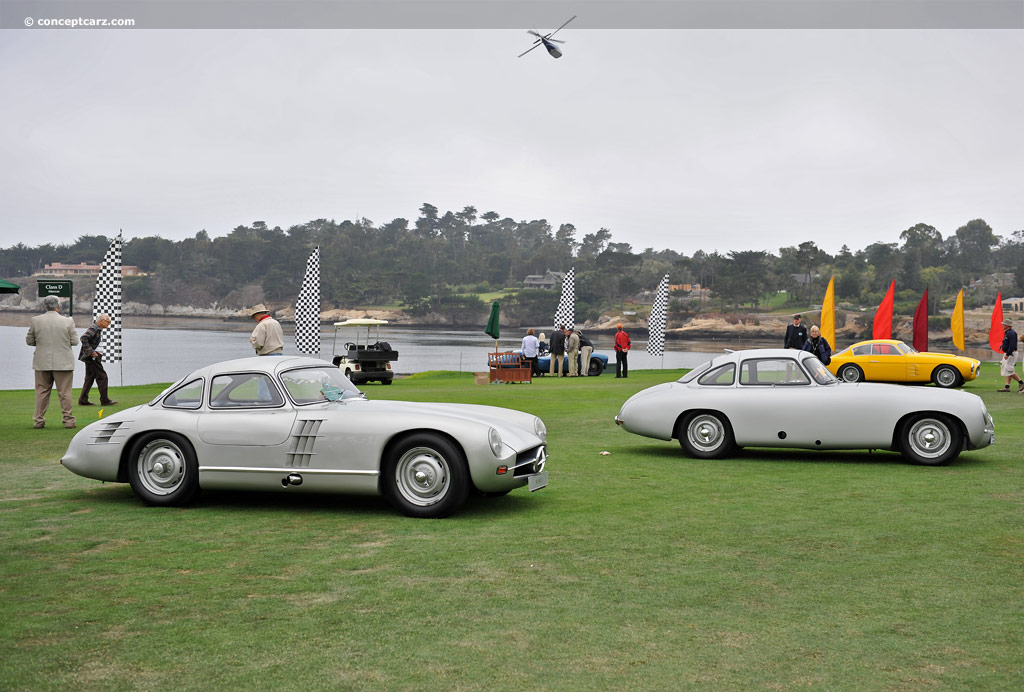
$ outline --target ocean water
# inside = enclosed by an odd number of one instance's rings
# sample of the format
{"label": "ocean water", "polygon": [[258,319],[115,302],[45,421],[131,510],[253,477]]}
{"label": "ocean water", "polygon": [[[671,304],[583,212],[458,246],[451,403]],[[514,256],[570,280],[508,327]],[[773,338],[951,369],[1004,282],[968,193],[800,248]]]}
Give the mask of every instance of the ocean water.
{"label": "ocean water", "polygon": [[[112,386],[173,382],[194,369],[219,361],[251,356],[253,352],[248,342],[248,331],[168,329],[126,329],[122,331],[123,362],[105,364]],[[420,330],[395,328],[380,332],[380,337],[399,352],[399,360],[392,364],[398,374],[408,374],[434,370],[477,372],[486,370],[487,354],[495,350],[495,341],[480,331],[450,330]],[[630,356],[630,369],[690,368],[705,362],[731,344],[725,342],[667,342],[664,357],[652,357],[645,352],[646,343],[636,338]],[[0,326],[0,347],[4,355],[0,373],[0,389],[32,389],[34,378],[31,366],[33,348],[25,344],[26,327]],[[614,375],[614,358],[611,335],[588,335],[595,344],[595,351],[608,356],[611,370]],[[321,333],[321,358],[329,362],[333,354],[335,335],[331,328]],[[501,338],[497,347],[504,351],[519,348],[523,331],[502,330],[509,336]],[[286,328],[285,354],[299,355],[292,336]],[[342,333],[336,341],[339,351],[353,336]],[[75,377],[75,387],[80,386],[85,366],[79,365]],[[747,343],[742,345],[732,344],[734,348],[749,348],[755,345]]]}

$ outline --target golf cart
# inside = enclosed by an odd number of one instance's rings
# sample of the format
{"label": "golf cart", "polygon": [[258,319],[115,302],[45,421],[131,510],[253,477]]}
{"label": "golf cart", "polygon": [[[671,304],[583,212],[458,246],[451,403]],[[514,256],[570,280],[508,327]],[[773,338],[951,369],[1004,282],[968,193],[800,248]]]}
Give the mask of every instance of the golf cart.
{"label": "golf cart", "polygon": [[[386,385],[391,385],[394,374],[390,361],[398,360],[398,352],[392,349],[389,343],[380,340],[380,327],[389,323],[385,320],[369,319],[352,319],[335,323],[335,333],[333,349],[333,362],[355,385],[377,380]],[[341,354],[337,347],[339,333],[344,331],[343,338],[349,340],[344,342]]]}

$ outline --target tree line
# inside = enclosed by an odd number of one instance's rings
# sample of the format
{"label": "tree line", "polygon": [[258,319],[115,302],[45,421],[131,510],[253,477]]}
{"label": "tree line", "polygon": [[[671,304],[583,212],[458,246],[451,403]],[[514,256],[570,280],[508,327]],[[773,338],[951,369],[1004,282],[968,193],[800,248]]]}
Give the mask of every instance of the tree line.
{"label": "tree line", "polygon": [[[1000,238],[983,219],[970,220],[945,238],[935,227],[921,222],[901,232],[899,244],[877,242],[855,251],[845,245],[833,256],[811,241],[773,251],[693,252],[648,248],[636,252],[629,243],[616,243],[606,227],[582,236],[571,223],[553,227],[547,220],[516,221],[492,211],[481,214],[472,206],[442,214],[436,206],[424,202],[415,221],[400,218],[378,225],[367,219],[339,221],[318,219],[283,230],[258,221],[213,239],[205,229],[179,242],[155,236],[129,238],[123,248],[123,264],[137,265],[150,276],[124,278],[124,300],[145,303],[243,307],[253,296],[242,288],[257,286],[265,302],[294,302],[309,254],[316,245],[321,247],[321,286],[324,303],[341,307],[398,305],[415,314],[442,314],[453,322],[475,322],[486,307],[476,294],[520,288],[526,275],[576,268],[577,320],[593,319],[645,290],[653,290],[666,273],[674,284],[700,284],[711,293],[673,299],[670,310],[677,317],[700,310],[757,310],[784,290],[791,306],[819,304],[829,278],[835,276],[839,303],[876,304],[894,278],[903,300],[914,301],[928,285],[936,310],[963,286],[1000,273],[1015,276],[1012,285],[1001,287],[1024,295],[1024,229]],[[22,243],[0,250],[0,277],[27,277],[52,262],[100,263],[111,238],[85,235],[70,244],[29,246]],[[540,325],[549,320],[556,300],[553,291],[531,290],[508,296],[502,302],[503,315]],[[984,305],[994,298],[996,289],[983,281],[967,294],[968,307]]]}

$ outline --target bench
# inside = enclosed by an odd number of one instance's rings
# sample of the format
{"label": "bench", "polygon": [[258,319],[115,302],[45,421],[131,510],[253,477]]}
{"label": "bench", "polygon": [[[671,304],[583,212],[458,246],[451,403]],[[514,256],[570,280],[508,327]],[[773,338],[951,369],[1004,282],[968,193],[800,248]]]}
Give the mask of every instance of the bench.
{"label": "bench", "polygon": [[520,353],[505,352],[501,353],[488,353],[489,382],[522,383],[532,383],[532,374],[529,361],[526,361]]}

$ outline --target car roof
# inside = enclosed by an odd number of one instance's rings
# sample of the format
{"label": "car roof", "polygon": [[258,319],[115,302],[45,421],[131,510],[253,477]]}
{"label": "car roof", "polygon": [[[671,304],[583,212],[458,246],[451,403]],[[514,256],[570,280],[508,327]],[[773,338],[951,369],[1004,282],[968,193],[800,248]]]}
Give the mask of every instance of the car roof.
{"label": "car roof", "polygon": [[205,366],[190,373],[188,377],[211,377],[219,374],[232,372],[249,371],[265,372],[273,375],[285,370],[298,367],[325,366],[332,367],[329,362],[314,358],[299,356],[255,356],[246,358],[223,361]]}
{"label": "car roof", "polygon": [[856,346],[868,344],[887,344],[894,345],[902,343],[906,343],[901,340],[891,339],[871,339],[873,340],[868,340],[857,342],[850,346]]}

